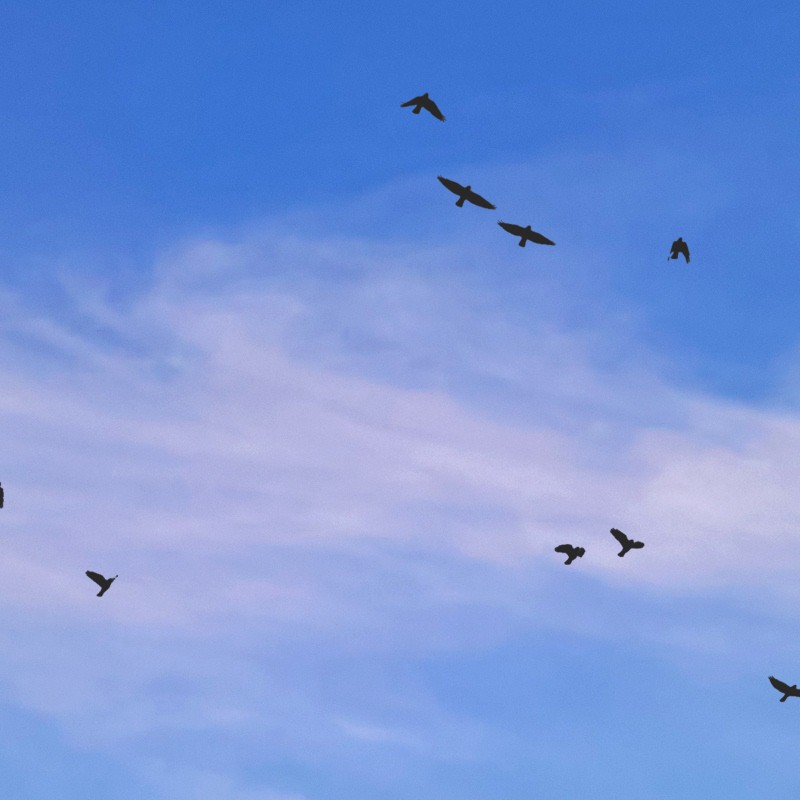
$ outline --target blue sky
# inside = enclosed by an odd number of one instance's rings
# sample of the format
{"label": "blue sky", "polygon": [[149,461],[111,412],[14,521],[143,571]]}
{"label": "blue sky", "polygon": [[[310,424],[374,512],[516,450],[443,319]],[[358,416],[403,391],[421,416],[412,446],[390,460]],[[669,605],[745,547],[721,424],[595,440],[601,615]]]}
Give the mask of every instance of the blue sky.
{"label": "blue sky", "polygon": [[[0,478],[6,490],[0,571],[0,772],[6,796],[232,800],[614,798],[796,797],[800,783],[792,762],[799,736],[794,700],[781,705],[766,676],[799,681],[800,650],[793,635],[798,596],[800,393],[797,270],[800,236],[797,12],[793,8],[651,3],[472,4],[262,3],[0,3],[0,381]],[[437,181],[440,174],[474,186],[499,209],[458,208]],[[556,248],[518,248],[496,219],[529,224],[557,242]],[[448,117],[445,125],[398,105],[428,90]],[[618,560],[611,526],[645,540],[645,549]],[[586,556],[567,570],[551,548],[565,541],[586,546]],[[98,601],[84,570],[121,575],[108,595]],[[691,265],[665,260],[679,234],[692,248]]]}

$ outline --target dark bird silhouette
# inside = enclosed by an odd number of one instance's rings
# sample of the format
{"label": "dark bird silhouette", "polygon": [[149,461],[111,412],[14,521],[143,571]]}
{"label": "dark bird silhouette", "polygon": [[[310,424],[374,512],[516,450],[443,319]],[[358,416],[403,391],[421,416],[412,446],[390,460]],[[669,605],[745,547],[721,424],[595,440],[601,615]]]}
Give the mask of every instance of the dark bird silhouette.
{"label": "dark bird silhouette", "polygon": [[569,556],[565,562],[566,566],[570,564],[577,558],[583,557],[585,553],[585,548],[579,547],[575,547],[570,544],[563,544],[554,548],[554,551]]}
{"label": "dark bird silhouette", "polygon": [[2,508],[4,504],[4,490],[0,484],[0,508]]}
{"label": "dark bird silhouette", "polygon": [[441,121],[445,121],[445,117],[436,104],[429,96],[427,92],[422,95],[416,97],[402,104],[401,107],[405,107],[414,106],[411,112],[418,115],[423,108]]}
{"label": "dark bird silhouette", "polygon": [[471,185],[463,186],[454,181],[448,179],[438,175],[438,180],[450,191],[459,196],[459,198],[456,202],[456,206],[463,207],[465,200],[477,206],[488,209],[495,209],[496,207],[484,198],[473,191]]}
{"label": "dark bird silhouette", "polygon": [[642,542],[635,541],[629,538],[621,531],[615,528],[609,529],[614,538],[621,544],[623,549],[617,556],[622,557],[631,549],[640,549],[644,547],[644,543]]}
{"label": "dark bird silhouette", "polygon": [[680,237],[672,243],[670,255],[667,259],[677,259],[680,253],[684,256],[686,263],[689,263],[690,259],[689,249],[687,243]]}
{"label": "dark bird silhouette", "polygon": [[98,573],[91,571],[86,571],[86,575],[102,588],[96,597],[101,597],[110,587],[113,582],[119,575],[107,579]]}
{"label": "dark bird silhouette", "polygon": [[521,237],[519,244],[520,247],[525,247],[527,241],[545,245],[555,245],[555,243],[542,235],[532,230],[530,225],[525,227],[501,221],[498,223],[501,227],[512,235]]}
{"label": "dark bird silhouette", "polygon": [[784,703],[789,696],[800,697],[800,689],[795,685],[790,686],[770,675],[769,680],[773,687],[784,695],[779,701]]}

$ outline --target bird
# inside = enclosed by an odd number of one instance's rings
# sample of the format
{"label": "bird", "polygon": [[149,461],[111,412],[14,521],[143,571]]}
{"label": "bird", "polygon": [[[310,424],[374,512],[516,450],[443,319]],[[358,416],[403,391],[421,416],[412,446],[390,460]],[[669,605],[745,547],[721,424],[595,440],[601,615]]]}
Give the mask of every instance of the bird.
{"label": "bird", "polygon": [[427,92],[422,95],[416,97],[400,105],[404,107],[414,106],[411,112],[418,115],[423,107],[426,110],[441,121],[445,121],[445,117],[440,110],[434,101],[430,98]]}
{"label": "bird", "polygon": [[585,548],[579,547],[575,547],[570,544],[563,544],[554,548],[554,551],[568,556],[567,560],[563,563],[567,565],[571,564],[575,558],[583,557],[585,553]]}
{"label": "bird", "polygon": [[86,571],[86,575],[102,588],[96,597],[101,597],[110,587],[113,582],[119,575],[107,579],[98,573],[91,571]]}
{"label": "bird", "polygon": [[686,263],[689,263],[690,259],[689,249],[687,243],[680,237],[672,243],[670,255],[667,259],[677,259],[680,253],[684,256]]}
{"label": "bird", "polygon": [[795,685],[790,686],[770,675],[769,680],[773,687],[784,695],[779,701],[784,703],[789,696],[800,697],[800,689]]}
{"label": "bird", "polygon": [[527,241],[545,245],[555,245],[555,243],[542,235],[532,230],[530,225],[525,227],[501,221],[497,222],[501,227],[512,235],[521,237],[519,244],[520,247],[525,247]]}
{"label": "bird", "polygon": [[614,538],[621,544],[623,549],[617,556],[622,557],[631,549],[640,549],[644,547],[644,543],[642,542],[635,541],[627,537],[623,532],[615,528],[609,529]]}
{"label": "bird", "polygon": [[459,196],[459,198],[456,202],[456,206],[463,207],[465,200],[477,206],[488,209],[495,209],[496,207],[484,198],[473,191],[471,185],[463,186],[456,182],[438,175],[438,180],[450,191]]}

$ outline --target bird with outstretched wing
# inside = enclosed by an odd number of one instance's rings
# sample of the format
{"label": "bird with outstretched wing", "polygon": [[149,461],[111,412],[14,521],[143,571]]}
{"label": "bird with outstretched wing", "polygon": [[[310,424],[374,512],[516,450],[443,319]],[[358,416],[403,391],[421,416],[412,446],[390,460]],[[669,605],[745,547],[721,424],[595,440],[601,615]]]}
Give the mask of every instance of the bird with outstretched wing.
{"label": "bird with outstretched wing", "polygon": [[626,536],[621,530],[614,528],[610,529],[610,531],[614,538],[619,542],[623,549],[617,556],[622,557],[631,549],[640,549],[644,547],[644,542],[635,541]]}
{"label": "bird with outstretched wing", "polygon": [[769,680],[773,687],[784,695],[779,701],[784,703],[789,696],[800,697],[800,689],[795,685],[790,686],[770,675]]}
{"label": "bird with outstretched wing", "polygon": [[515,224],[499,221],[498,224],[509,233],[520,238],[519,247],[525,247],[527,240],[537,244],[548,245],[555,245],[555,243],[541,234],[532,230],[530,225],[523,227]]}
{"label": "bird with outstretched wing", "polygon": [[445,117],[440,110],[434,101],[430,98],[427,92],[422,95],[415,97],[408,101],[401,104],[401,107],[408,107],[413,106],[412,113],[419,114],[423,108],[441,121],[445,121]]}
{"label": "bird with outstretched wing", "polygon": [[577,558],[583,557],[585,553],[585,548],[579,547],[575,547],[570,544],[562,544],[554,548],[554,551],[569,556],[565,562],[566,566],[570,564]]}
{"label": "bird with outstretched wing", "polygon": [[463,207],[465,200],[477,206],[488,209],[495,209],[496,207],[483,197],[472,190],[471,185],[463,186],[452,180],[438,176],[438,180],[450,191],[460,197],[456,202],[456,206]]}
{"label": "bird with outstretched wing", "polygon": [[113,582],[118,576],[118,575],[108,579],[98,573],[91,571],[87,571],[84,573],[102,589],[98,592],[97,597],[102,597],[104,593],[108,590]]}

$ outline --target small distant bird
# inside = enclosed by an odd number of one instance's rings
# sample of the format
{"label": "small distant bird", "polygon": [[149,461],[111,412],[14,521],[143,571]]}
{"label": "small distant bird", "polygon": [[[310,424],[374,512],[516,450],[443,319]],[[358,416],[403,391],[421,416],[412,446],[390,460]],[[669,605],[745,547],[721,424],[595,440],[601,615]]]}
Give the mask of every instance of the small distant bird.
{"label": "small distant bird", "polygon": [[91,571],[86,571],[86,575],[102,588],[96,597],[102,597],[104,593],[108,590],[113,582],[118,576],[118,575],[108,579],[98,573]]}
{"label": "small distant bird", "polygon": [[501,221],[498,223],[501,227],[512,235],[521,237],[519,244],[520,247],[525,247],[527,241],[545,245],[555,245],[555,243],[542,235],[532,230],[530,225],[525,227]]}
{"label": "small distant bird", "polygon": [[0,484],[0,508],[2,508],[4,504],[4,490]]}
{"label": "small distant bird", "polygon": [[667,259],[677,259],[680,253],[684,256],[686,263],[689,263],[690,259],[689,249],[687,243],[680,237],[672,243],[670,255]]}
{"label": "small distant bird", "polygon": [[789,696],[800,697],[800,689],[795,685],[790,686],[770,675],[769,680],[773,687],[784,695],[779,701],[784,703]]}
{"label": "small distant bird", "polygon": [[450,191],[459,196],[459,198],[456,202],[457,207],[463,207],[465,200],[477,206],[488,209],[495,209],[496,207],[484,198],[473,191],[471,185],[463,186],[456,182],[438,175],[438,180]]}
{"label": "small distant bird", "polygon": [[554,548],[554,551],[569,556],[565,562],[566,566],[570,564],[577,558],[583,557],[585,553],[585,548],[579,547],[575,547],[570,544],[563,544]]}
{"label": "small distant bird", "polygon": [[621,531],[615,528],[609,529],[614,538],[621,544],[623,549],[617,556],[622,557],[631,549],[640,549],[644,547],[644,543],[642,542],[635,541],[629,538]]}
{"label": "small distant bird", "polygon": [[414,106],[411,112],[418,115],[423,108],[441,121],[445,121],[445,117],[440,110],[434,101],[430,98],[427,92],[422,95],[416,97],[402,104],[401,107],[405,107]]}

